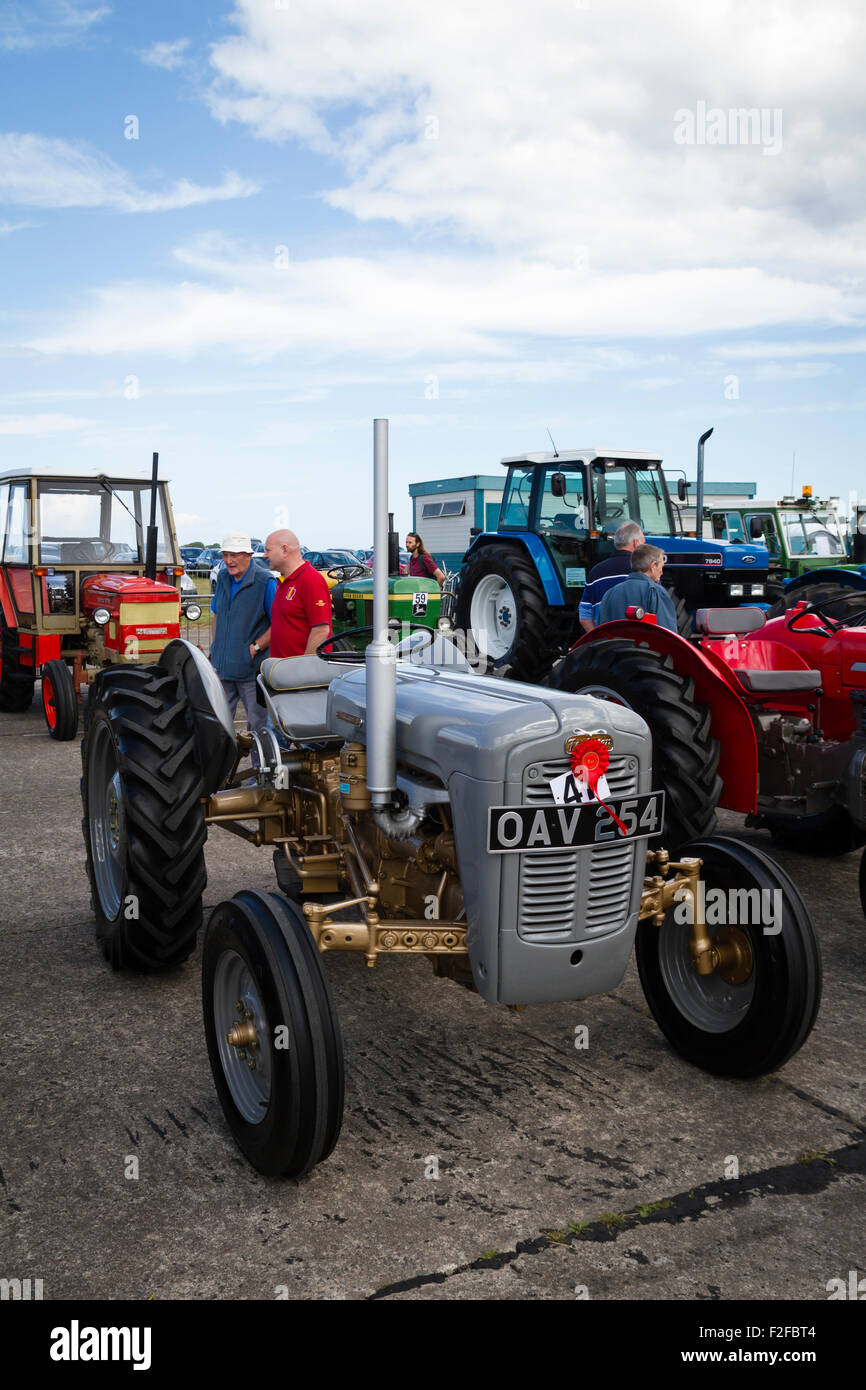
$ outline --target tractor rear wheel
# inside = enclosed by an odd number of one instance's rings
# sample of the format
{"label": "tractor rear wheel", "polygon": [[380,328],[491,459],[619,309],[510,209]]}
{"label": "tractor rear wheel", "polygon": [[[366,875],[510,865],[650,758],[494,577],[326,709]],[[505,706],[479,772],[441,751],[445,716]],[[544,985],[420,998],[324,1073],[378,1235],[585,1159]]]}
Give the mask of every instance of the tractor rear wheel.
{"label": "tractor rear wheel", "polygon": [[78,700],[72,676],[66,663],[58,658],[45,663],[42,674],[42,704],[48,730],[51,737],[59,741],[70,741],[76,736],[78,728]]}
{"label": "tractor rear wheel", "polygon": [[676,612],[677,628],[679,635],[689,640],[693,634],[693,628],[692,617],[687,608],[685,599],[672,587],[665,586]]}
{"label": "tractor rear wheel", "polygon": [[548,672],[561,647],[560,636],[563,615],[551,610],[536,570],[525,553],[513,546],[491,545],[470,558],[461,578],[454,625],[470,634],[479,653],[487,659],[489,670],[516,680],[535,682]]}
{"label": "tractor rear wheel", "polygon": [[648,648],[618,639],[598,640],[572,650],[549,679],[553,688],[613,701],[637,712],[648,723],[653,739],[653,787],[665,790],[665,819],[661,844],[674,856],[684,841],[712,833],[716,823],[716,807],[721,791],[721,779],[716,775],[721,746],[710,732],[710,709],[694,704],[694,680],[676,673],[670,656],[664,657]]}
{"label": "tractor rear wheel", "polygon": [[34,690],[34,672],[21,665],[21,654],[24,649],[19,644],[17,630],[8,625],[1,611],[0,614],[0,711],[11,713],[25,712],[32,705]]}
{"label": "tractor rear wheel", "polygon": [[714,1074],[736,1077],[758,1076],[779,1068],[804,1044],[817,1016],[821,993],[821,961],[808,910],[795,886],[784,872],[763,853],[726,836],[699,840],[685,847],[685,853],[703,860],[700,878],[705,887],[707,930],[715,945],[728,947],[728,962],[708,975],[698,974],[690,950],[689,905],[683,901],[668,911],[660,928],[647,919],[639,923],[636,940],[636,957],[641,982],[650,1010],[670,1043],[688,1061]]}
{"label": "tractor rear wheel", "polygon": [[210,917],[204,942],[202,968],[203,1007],[208,1054],[218,1096],[231,1132],[248,1161],[260,1172],[270,1176],[301,1177],[330,1154],[340,1133],[344,1101],[344,1066],[342,1040],[328,980],[318,949],[299,907],[273,894],[245,891],[218,905]]}
{"label": "tractor rear wheel", "polygon": [[87,727],[82,746],[83,829],[97,936],[103,953],[114,968],[128,967],[152,973],[178,965],[191,954],[202,919],[202,895],[206,882],[203,848],[207,833],[201,799],[204,789],[196,751],[192,719],[182,681],[160,667],[126,666],[99,673],[90,690]]}
{"label": "tractor rear wheel", "polygon": [[804,816],[796,819],[768,814],[763,817],[774,841],[780,845],[802,853],[834,857],[853,851],[866,843],[866,834],[851,819],[846,810],[839,806],[832,806],[827,810],[811,816]]}
{"label": "tractor rear wheel", "polygon": [[859,892],[862,910],[866,917],[866,850],[864,850],[860,863],[859,876]]}

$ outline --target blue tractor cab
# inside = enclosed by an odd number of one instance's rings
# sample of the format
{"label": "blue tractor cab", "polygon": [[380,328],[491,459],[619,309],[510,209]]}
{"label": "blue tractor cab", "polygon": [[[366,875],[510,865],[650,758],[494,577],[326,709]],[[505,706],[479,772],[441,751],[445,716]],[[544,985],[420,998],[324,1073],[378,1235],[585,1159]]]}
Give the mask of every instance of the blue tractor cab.
{"label": "blue tractor cab", "polygon": [[463,559],[456,618],[493,670],[519,680],[538,681],[577,635],[577,608],[590,569],[615,551],[614,534],[625,520],[639,523],[648,542],[661,547],[668,556],[663,583],[673,591],[683,632],[691,630],[691,615],[698,607],[722,607],[764,602],[769,559],[765,545],[733,543],[683,534],[677,524],[660,457],[654,454],[592,448],[550,453],[531,453],[501,460],[508,471],[497,530],[478,533]]}

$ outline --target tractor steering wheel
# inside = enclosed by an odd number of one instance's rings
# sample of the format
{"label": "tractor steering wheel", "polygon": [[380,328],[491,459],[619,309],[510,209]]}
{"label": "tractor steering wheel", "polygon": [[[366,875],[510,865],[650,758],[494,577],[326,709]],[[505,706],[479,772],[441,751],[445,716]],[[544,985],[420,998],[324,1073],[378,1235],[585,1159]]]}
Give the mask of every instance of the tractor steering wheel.
{"label": "tractor steering wheel", "polygon": [[335,579],[339,582],[347,582],[351,580],[363,577],[370,578],[372,573],[364,566],[360,564],[347,564],[340,566],[336,566],[328,570],[327,574],[329,578]]}
{"label": "tractor steering wheel", "polygon": [[[331,635],[322,641],[316,649],[316,655],[322,659],[337,664],[361,664],[364,660],[364,652],[353,649],[322,650],[336,642],[353,637],[366,636],[373,637],[375,630],[371,625],[342,631]],[[431,634],[431,638],[435,637],[437,631],[428,625],[412,622],[400,622],[396,620],[389,620],[389,628],[393,623],[395,631],[400,631],[401,635],[408,636],[414,631],[420,630]]]}
{"label": "tractor steering wheel", "polygon": [[[863,608],[857,610],[852,614],[839,619],[831,616],[825,611],[841,603],[849,602],[852,596],[850,592],[831,599],[825,598],[809,604],[790,618],[787,623],[789,630],[817,632],[831,637],[844,628],[863,625],[866,620],[866,601]],[[820,626],[804,629],[798,625],[800,620],[813,615],[819,618]]]}

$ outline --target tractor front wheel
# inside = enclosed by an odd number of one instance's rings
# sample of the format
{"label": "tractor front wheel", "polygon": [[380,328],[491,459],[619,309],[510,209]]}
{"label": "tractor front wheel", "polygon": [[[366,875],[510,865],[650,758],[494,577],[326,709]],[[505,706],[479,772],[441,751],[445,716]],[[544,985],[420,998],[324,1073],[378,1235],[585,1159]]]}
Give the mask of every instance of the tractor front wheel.
{"label": "tractor front wheel", "polygon": [[66,663],[58,658],[45,663],[42,673],[42,697],[43,711],[50,736],[59,741],[70,741],[76,736],[78,728],[78,700],[72,676]]}
{"label": "tractor front wheel", "polygon": [[217,1093],[231,1132],[245,1157],[261,1173],[271,1176],[301,1177],[331,1153],[341,1129],[344,1099],[344,1060],[339,1024],[321,957],[301,911],[293,904],[273,894],[245,891],[218,905],[209,920],[203,948],[202,989],[207,1048]]}
{"label": "tractor front wheel", "polygon": [[207,836],[202,799],[204,791],[191,714],[182,680],[160,668],[129,665],[99,673],[91,688],[86,731],[82,746],[83,776],[81,786],[84,814],[82,823],[97,935],[102,951],[113,966],[155,972],[178,965],[191,954],[202,919],[202,895],[206,881],[203,847]]}
{"label": "tractor front wheel", "polygon": [[769,857],[731,838],[717,837],[693,842],[682,851],[703,861],[701,872],[708,932],[715,946],[725,951],[723,962],[709,974],[699,975],[690,952],[690,904],[682,901],[668,911],[660,928],[646,919],[637,926],[636,955],[641,983],[652,1014],[670,1043],[687,1061],[713,1074],[751,1078],[777,1069],[804,1044],[817,1015],[821,992],[821,960],[810,918],[800,894],[786,874]]}
{"label": "tractor front wheel", "polygon": [[560,614],[552,613],[536,570],[525,553],[513,546],[491,545],[470,558],[461,578],[454,625],[470,634],[476,648],[492,672],[522,681],[535,682],[547,673],[560,648]]}
{"label": "tractor front wheel", "polygon": [[710,709],[694,704],[694,681],[674,671],[671,656],[663,657],[650,649],[617,639],[598,640],[573,649],[550,677],[551,687],[618,703],[637,712],[649,725],[653,744],[653,787],[665,790],[665,821],[660,843],[674,855],[684,841],[712,833],[716,822],[716,806],[722,789],[717,771],[721,747],[710,731]]}

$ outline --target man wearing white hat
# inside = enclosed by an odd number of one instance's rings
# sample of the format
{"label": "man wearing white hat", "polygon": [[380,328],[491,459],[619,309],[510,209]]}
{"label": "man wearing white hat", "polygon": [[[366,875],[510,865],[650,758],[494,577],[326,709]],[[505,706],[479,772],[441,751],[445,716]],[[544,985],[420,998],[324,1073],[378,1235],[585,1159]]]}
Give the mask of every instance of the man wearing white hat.
{"label": "man wearing white hat", "polygon": [[270,611],[276,591],[276,582],[264,566],[252,563],[252,547],[249,535],[231,531],[224,537],[221,548],[224,564],[219,573],[211,606],[216,622],[210,653],[211,661],[222,682],[233,716],[239,699],[243,704],[250,730],[258,733],[267,723],[266,709],[256,700],[256,678],[258,667],[269,646],[270,636]]}

